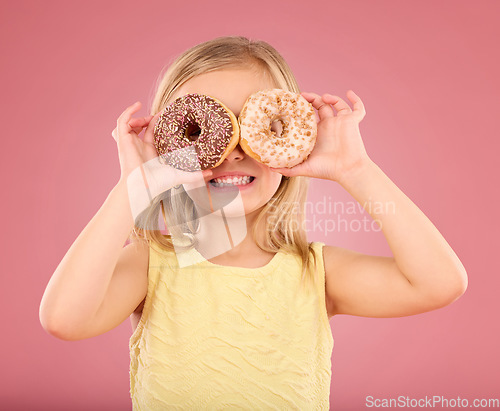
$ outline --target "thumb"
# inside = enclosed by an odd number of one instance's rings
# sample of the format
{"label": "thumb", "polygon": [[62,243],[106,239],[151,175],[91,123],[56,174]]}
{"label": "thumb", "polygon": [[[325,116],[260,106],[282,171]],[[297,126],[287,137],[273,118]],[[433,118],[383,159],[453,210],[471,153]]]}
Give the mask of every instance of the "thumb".
{"label": "thumb", "polygon": [[283,175],[284,176],[291,177],[297,175],[293,170],[292,168],[278,168],[270,167],[270,169],[274,172],[276,172]]}
{"label": "thumb", "polygon": [[151,118],[144,134],[144,142],[153,145],[154,143],[154,130],[160,116],[163,112],[163,110],[152,116],[150,116]]}

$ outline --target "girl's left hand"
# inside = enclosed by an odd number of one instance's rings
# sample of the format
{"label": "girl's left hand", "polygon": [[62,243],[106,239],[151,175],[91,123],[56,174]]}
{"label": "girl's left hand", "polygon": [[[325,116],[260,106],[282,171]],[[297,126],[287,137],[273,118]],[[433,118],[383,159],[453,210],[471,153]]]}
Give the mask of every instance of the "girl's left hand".
{"label": "girl's left hand", "polygon": [[359,124],[366,114],[362,100],[351,89],[346,94],[353,105],[353,109],[340,97],[325,93],[322,97],[313,93],[301,93],[304,98],[311,103],[318,112],[319,117],[317,137],[315,147],[307,159],[302,163],[290,168],[270,168],[274,171],[286,176],[305,176],[341,182],[348,174],[363,166],[369,159],[364,146],[359,129]]}

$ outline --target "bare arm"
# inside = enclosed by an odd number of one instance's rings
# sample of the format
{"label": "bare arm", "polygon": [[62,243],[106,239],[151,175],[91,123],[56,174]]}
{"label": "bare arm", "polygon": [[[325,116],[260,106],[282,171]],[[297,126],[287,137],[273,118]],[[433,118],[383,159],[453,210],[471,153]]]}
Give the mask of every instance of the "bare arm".
{"label": "bare arm", "polygon": [[[131,232],[134,223],[129,206],[126,183],[121,180],[111,191],[103,205],[77,238],[66,254],[50,279],[42,299],[40,307],[40,320],[44,328],[51,333],[62,338],[70,338],[89,328],[89,323],[93,322],[100,307],[104,300],[125,242]],[[142,279],[138,272],[134,281],[134,276],[130,276],[130,285],[124,289],[124,304],[129,307],[131,313],[144,297],[145,292]]]}
{"label": "bare arm", "polygon": [[[39,312],[41,324],[48,332],[59,338],[70,340],[86,338],[101,334],[117,326],[131,314],[145,297],[147,290],[148,244],[136,242],[123,247],[134,225],[134,218],[149,205],[152,198],[176,184],[193,181],[203,181],[203,175],[210,175],[212,171],[194,172],[181,171],[160,163],[154,144],[153,128],[158,115],[132,119],[132,114],[141,107],[136,103],[125,110],[118,119],[116,128],[112,134],[117,142],[121,169],[121,178],[108,196],[103,205],[77,238],[60,263],[49,282],[42,299]],[[146,127],[143,140],[138,135]]]}
{"label": "bare arm", "polygon": [[[116,325],[116,319],[131,313],[145,296],[144,275],[139,271],[134,272],[130,267],[139,270],[139,250],[138,245],[122,248],[134,225],[127,181],[129,176],[147,161],[156,158],[157,154],[153,144],[153,116],[141,118],[132,118],[132,114],[141,107],[136,103],[125,110],[118,119],[116,128],[112,133],[117,143],[121,169],[121,177],[117,185],[113,188],[102,206],[74,242],[51,277],[40,304],[39,315],[42,326],[51,334],[64,339],[76,339],[95,334],[94,324],[98,324],[98,328],[101,332]],[[147,126],[143,141],[137,136]],[[102,304],[111,298],[116,304]],[[122,298],[115,298],[118,289]],[[132,253],[132,247],[137,249]],[[107,312],[100,307],[106,307]]]}
{"label": "bare arm", "polygon": [[450,246],[432,223],[418,207],[389,179],[377,165],[371,161],[366,161],[363,166],[342,180],[342,185],[365,209],[380,225],[394,257],[384,257],[367,255],[335,247],[327,247],[324,252],[327,281],[327,298],[330,302],[330,315],[339,314],[347,314],[372,317],[395,317],[415,314],[442,307],[454,301],[463,294],[467,286],[467,274],[462,264]]}
{"label": "bare arm", "polygon": [[301,93],[318,111],[319,118],[317,140],[314,149],[306,161],[290,169],[274,169],[287,176],[304,175],[338,182],[379,222],[394,257],[371,256],[336,247],[324,247],[324,257],[326,277],[326,295],[329,315],[344,314],[373,317],[393,317],[415,314],[445,306],[463,294],[467,286],[467,275],[461,262],[441,234],[426,216],[382,171],[367,155],[358,125],[366,113],[363,101],[351,90],[346,94],[353,105],[352,109],[341,97],[330,94]]}

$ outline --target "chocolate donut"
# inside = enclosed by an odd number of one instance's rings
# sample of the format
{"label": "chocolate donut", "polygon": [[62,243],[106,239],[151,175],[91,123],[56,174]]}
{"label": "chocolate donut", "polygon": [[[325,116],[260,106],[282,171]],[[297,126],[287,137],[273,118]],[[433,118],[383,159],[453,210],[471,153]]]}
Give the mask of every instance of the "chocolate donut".
{"label": "chocolate donut", "polygon": [[[313,150],[317,134],[317,122],[313,107],[305,98],[298,94],[280,89],[260,91],[250,96],[247,100],[239,116],[240,138],[240,145],[247,154],[258,161],[271,167],[281,168],[283,167],[290,168],[304,161]],[[281,132],[273,128],[281,129]]]}
{"label": "chocolate donut", "polygon": [[154,130],[154,145],[161,158],[172,167],[186,171],[193,171],[209,169],[218,166],[237,145],[239,138],[239,128],[237,120],[233,113],[222,103],[216,99],[205,95],[197,94],[189,94],[178,98],[163,111],[159,118]]}

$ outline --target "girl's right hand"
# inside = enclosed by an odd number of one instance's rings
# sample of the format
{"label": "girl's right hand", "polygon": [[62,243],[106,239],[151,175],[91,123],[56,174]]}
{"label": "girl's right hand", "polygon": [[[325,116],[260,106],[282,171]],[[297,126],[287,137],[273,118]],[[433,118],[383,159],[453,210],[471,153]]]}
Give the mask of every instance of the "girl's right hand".
{"label": "girl's right hand", "polygon": [[[180,170],[170,166],[161,161],[154,145],[154,128],[161,112],[153,116],[138,118],[131,118],[141,107],[141,103],[137,102],[126,108],[117,121],[117,127],[113,130],[112,135],[118,146],[121,173],[120,182],[127,185],[130,205],[134,219],[145,209],[149,206],[153,198],[179,184],[188,183],[195,184],[196,186],[205,185],[205,179],[213,174],[211,170],[189,172]],[[143,139],[139,137],[144,128],[146,128]]]}
{"label": "girl's right hand", "polygon": [[[154,137],[153,130],[162,111],[153,116],[137,118],[132,118],[133,114],[140,110],[141,106],[141,102],[137,102],[126,108],[117,120],[117,127],[113,130],[112,135],[117,143],[121,170],[121,175],[120,180],[126,181],[130,174],[145,163],[148,163],[148,171],[153,171],[155,179],[160,180],[167,179],[172,186],[184,183],[190,183],[200,181],[200,178],[207,177],[212,174],[212,170],[205,170],[202,172],[190,172],[179,170],[163,163],[161,167],[154,166],[150,166],[157,163],[160,165],[159,156],[154,145]],[[143,139],[138,136],[146,128]]]}
{"label": "girl's right hand", "polygon": [[146,138],[146,133],[143,140],[139,139],[139,135],[143,128],[147,127],[146,131],[151,130],[153,116],[138,118],[132,118],[132,115],[141,108],[141,103],[137,102],[126,108],[117,120],[117,127],[113,130],[112,135],[117,143],[121,172],[120,180],[126,180],[129,174],[136,168],[145,162],[152,159],[158,155],[151,139],[152,133]]}

